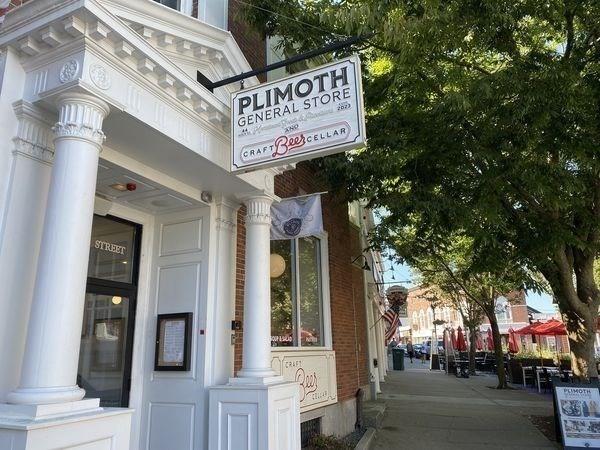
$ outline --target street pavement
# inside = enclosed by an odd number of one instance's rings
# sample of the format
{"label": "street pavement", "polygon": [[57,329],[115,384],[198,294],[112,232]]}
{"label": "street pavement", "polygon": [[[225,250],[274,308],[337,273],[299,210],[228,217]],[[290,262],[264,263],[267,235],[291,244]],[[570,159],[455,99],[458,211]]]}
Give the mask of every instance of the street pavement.
{"label": "street pavement", "polygon": [[412,364],[405,358],[405,371],[390,371],[382,388],[382,394],[378,397],[387,404],[386,414],[372,448],[381,450],[402,449],[441,449],[553,449],[560,448],[556,443],[549,440],[531,423],[527,416],[551,416],[553,412],[551,397],[530,393],[519,389],[495,390],[496,377],[489,375],[480,375],[464,379],[436,371],[429,371],[429,366],[416,359]]}

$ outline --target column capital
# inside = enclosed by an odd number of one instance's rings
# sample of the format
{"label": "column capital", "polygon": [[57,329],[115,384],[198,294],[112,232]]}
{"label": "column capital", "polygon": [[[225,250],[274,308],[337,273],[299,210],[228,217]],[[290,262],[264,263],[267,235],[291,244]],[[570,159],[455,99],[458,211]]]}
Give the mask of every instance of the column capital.
{"label": "column capital", "polygon": [[107,103],[100,99],[87,94],[73,93],[68,93],[60,96],[58,100],[59,114],[59,119],[52,129],[55,135],[55,140],[63,138],[79,139],[88,141],[100,147],[105,138],[102,128],[103,119],[108,115],[110,109]]}
{"label": "column capital", "polygon": [[255,194],[257,195],[248,196],[242,199],[246,207],[246,214],[245,219],[247,224],[263,224],[270,225],[271,223],[270,209],[272,204],[275,199],[274,197],[266,194]]}
{"label": "column capital", "polygon": [[217,228],[229,231],[233,231],[237,224],[237,214],[238,210],[241,205],[239,203],[221,196],[215,200],[215,215]]}

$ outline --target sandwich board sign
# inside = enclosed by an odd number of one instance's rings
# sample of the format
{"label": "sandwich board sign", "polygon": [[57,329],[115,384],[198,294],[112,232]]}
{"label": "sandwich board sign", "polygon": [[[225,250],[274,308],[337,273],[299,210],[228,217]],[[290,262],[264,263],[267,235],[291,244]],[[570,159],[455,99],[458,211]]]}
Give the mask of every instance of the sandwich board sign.
{"label": "sandwich board sign", "polygon": [[231,98],[231,172],[241,172],[288,164],[357,148],[365,145],[365,127],[360,65],[359,58],[356,55],[281,79],[235,92]]}
{"label": "sandwich board sign", "polygon": [[557,376],[552,381],[554,393],[554,401],[555,417],[557,428],[557,436],[562,437],[563,448],[567,449],[584,448],[600,448],[600,391],[597,383],[571,383],[561,382]]}

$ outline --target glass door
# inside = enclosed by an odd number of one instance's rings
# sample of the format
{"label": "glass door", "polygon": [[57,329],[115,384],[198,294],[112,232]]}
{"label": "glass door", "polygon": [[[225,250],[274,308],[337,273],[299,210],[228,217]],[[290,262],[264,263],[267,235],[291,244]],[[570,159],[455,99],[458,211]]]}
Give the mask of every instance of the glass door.
{"label": "glass door", "polygon": [[141,234],[141,226],[123,220],[109,217],[94,216],[88,273],[88,279],[80,346],[78,377],[78,384],[85,390],[87,398],[100,398],[100,406],[115,407],[127,407],[129,398],[135,308],[137,289],[139,246]]}

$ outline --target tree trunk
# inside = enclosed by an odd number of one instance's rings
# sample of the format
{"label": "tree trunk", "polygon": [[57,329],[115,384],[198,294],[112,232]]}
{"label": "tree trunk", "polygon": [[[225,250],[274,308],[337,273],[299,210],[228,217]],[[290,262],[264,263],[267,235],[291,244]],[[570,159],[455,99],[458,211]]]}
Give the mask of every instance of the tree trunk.
{"label": "tree trunk", "polygon": [[476,326],[470,326],[469,329],[470,338],[469,361],[469,375],[476,375],[476,364],[475,360],[476,346]]}
{"label": "tree trunk", "polygon": [[494,312],[492,309],[491,314],[487,314],[491,326],[494,343],[494,350],[496,362],[497,370],[498,382],[497,389],[506,389],[507,385],[506,374],[504,366],[504,357],[502,347],[501,337],[496,317]]}
{"label": "tree trunk", "polygon": [[595,254],[583,252],[576,248],[564,246],[555,253],[552,264],[541,266],[540,270],[550,285],[557,301],[567,329],[571,351],[572,368],[574,376],[583,379],[598,379],[598,371],[595,361],[594,346],[600,300],[600,291],[594,277],[594,268]]}
{"label": "tree trunk", "polygon": [[571,355],[571,365],[574,376],[583,379],[591,379],[598,378],[598,371],[595,359],[595,347],[594,349],[596,324],[598,314],[592,311],[583,319],[570,311],[562,315],[567,328]]}

